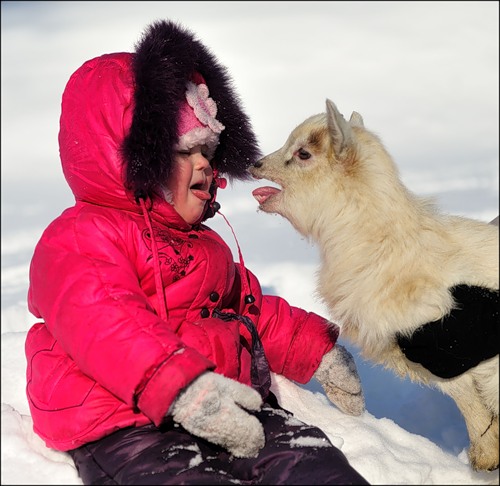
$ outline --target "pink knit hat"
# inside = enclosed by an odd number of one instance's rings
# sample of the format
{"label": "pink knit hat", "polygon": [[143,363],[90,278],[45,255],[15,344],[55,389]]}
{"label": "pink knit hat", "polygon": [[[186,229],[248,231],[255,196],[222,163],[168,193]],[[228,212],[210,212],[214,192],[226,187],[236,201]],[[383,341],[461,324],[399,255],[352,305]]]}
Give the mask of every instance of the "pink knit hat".
{"label": "pink knit hat", "polygon": [[187,82],[185,96],[186,100],[182,102],[179,112],[179,117],[177,129],[178,138],[177,147],[178,150],[188,150],[197,145],[205,145],[208,149],[207,157],[211,159],[219,142],[219,135],[225,127],[215,118],[217,114],[217,106],[214,100],[209,97],[209,91],[204,79],[199,73],[194,73],[191,80]]}

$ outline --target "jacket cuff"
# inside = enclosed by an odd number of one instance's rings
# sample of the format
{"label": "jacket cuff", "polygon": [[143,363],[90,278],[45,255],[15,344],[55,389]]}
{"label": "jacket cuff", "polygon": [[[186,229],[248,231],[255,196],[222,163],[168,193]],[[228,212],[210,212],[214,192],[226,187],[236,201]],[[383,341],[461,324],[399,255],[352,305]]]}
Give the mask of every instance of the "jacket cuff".
{"label": "jacket cuff", "polygon": [[180,391],[193,381],[198,376],[206,371],[215,369],[215,364],[193,349],[185,348],[167,359],[162,366],[158,369],[147,383],[138,400],[137,405],[141,412],[145,415],[157,426],[162,423],[171,405],[176,398]]}
{"label": "jacket cuff", "polygon": [[[283,375],[296,382],[304,384],[310,381],[319,366],[324,355],[333,348],[338,338],[340,329],[338,325],[313,313],[308,313],[306,317],[295,334],[292,342],[288,350],[283,371]],[[307,352],[305,352],[304,342],[307,342]]]}

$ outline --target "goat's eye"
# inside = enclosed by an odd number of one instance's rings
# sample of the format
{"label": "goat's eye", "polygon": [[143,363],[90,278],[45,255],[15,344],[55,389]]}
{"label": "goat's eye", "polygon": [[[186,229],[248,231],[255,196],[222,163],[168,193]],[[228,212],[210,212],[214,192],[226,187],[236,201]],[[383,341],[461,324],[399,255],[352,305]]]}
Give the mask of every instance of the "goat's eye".
{"label": "goat's eye", "polygon": [[302,148],[300,148],[297,153],[298,157],[302,160],[306,160],[310,158],[311,156],[311,154]]}

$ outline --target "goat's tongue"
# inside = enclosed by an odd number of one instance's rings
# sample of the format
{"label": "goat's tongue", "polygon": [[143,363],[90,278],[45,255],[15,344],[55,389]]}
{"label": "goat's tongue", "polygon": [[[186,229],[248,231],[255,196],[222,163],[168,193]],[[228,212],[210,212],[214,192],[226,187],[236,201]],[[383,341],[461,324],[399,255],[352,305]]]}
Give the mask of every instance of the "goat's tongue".
{"label": "goat's tongue", "polygon": [[282,191],[279,189],[275,187],[266,186],[265,187],[261,187],[256,189],[252,191],[252,194],[259,204],[265,202],[269,197]]}

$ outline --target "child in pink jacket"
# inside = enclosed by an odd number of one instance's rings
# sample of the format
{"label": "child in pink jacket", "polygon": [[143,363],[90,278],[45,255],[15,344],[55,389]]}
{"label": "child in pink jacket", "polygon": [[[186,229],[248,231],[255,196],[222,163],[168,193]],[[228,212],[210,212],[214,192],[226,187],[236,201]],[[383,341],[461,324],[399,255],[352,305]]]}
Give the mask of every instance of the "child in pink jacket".
{"label": "child in pink jacket", "polygon": [[228,245],[203,222],[217,212],[216,192],[226,184],[223,177],[248,179],[247,168],[260,157],[256,139],[226,70],[192,33],[171,21],[157,21],[147,28],[133,53],[106,54],[85,62],[71,77],[63,94],[59,136],[60,156],[64,174],[76,201],[48,226],[35,249],[30,269],[29,310],[40,320],[27,335],[27,394],[36,433],[52,448],[70,453],[85,484],[367,484],[321,431],[298,421],[280,407],[269,388],[271,371],[303,384],[316,376],[331,400],[345,412],[356,416],[364,411],[364,399],[353,358],[337,341],[339,327],[321,317],[292,306],[279,297],[263,295],[258,279],[241,263],[235,263]]}

